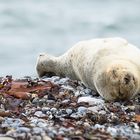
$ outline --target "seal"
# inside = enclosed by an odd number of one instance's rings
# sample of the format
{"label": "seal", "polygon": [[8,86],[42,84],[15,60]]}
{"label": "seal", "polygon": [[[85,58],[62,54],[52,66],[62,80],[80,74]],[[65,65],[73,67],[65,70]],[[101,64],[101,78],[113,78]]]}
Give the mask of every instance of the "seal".
{"label": "seal", "polygon": [[40,77],[44,76],[47,73],[54,73],[60,76],[66,76],[70,78],[82,81],[84,85],[98,92],[104,99],[109,101],[112,100],[125,100],[130,99],[140,91],[140,51],[139,49],[122,38],[115,37],[113,38],[108,38],[94,39],[80,42],[75,45],[62,55],[58,57],[56,57],[46,54],[42,54],[38,57],[36,69],[39,76]]}

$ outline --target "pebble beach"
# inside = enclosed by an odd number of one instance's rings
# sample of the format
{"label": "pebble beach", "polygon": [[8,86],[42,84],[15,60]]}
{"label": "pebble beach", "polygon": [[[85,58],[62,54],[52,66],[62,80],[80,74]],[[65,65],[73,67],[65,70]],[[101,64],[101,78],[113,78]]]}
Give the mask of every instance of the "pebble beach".
{"label": "pebble beach", "polygon": [[57,76],[32,79],[31,77],[27,77],[20,79],[13,80],[13,78],[8,76],[0,79],[0,99],[0,139],[3,140],[56,140],[140,140],[140,107],[139,103],[140,99],[140,95],[138,95],[133,99],[129,101],[119,102],[107,102],[95,92],[85,87],[81,82],[77,81],[70,80],[69,78],[62,78]]}

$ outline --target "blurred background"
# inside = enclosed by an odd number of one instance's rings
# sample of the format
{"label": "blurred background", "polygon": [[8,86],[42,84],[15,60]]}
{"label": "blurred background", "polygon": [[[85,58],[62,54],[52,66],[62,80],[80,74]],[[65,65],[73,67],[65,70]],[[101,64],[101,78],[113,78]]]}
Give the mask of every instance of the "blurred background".
{"label": "blurred background", "polygon": [[126,38],[130,42],[140,47],[140,0],[0,0],[0,76],[4,76],[8,74],[12,75],[18,78],[29,75],[30,76],[36,76],[35,63],[36,65],[36,59],[39,53],[46,52],[57,56],[63,53],[73,45],[79,41],[93,38],[106,37],[112,37],[117,36]]}

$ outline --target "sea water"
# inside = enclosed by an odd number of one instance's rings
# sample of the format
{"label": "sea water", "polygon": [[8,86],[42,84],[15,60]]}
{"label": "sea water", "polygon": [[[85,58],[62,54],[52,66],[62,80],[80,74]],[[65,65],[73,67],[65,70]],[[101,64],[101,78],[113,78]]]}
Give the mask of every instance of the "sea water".
{"label": "sea water", "polygon": [[35,76],[37,75],[35,70],[36,60],[39,53],[46,52],[57,56],[63,53],[78,41],[83,40],[94,38],[109,37],[113,37],[117,36],[126,38],[130,42],[140,47],[140,0],[0,0],[0,76],[11,75],[18,78],[26,75]]}

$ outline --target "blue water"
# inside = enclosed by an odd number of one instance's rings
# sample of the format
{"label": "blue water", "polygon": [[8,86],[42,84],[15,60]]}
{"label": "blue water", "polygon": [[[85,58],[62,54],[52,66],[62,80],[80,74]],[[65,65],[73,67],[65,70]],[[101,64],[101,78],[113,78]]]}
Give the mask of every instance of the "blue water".
{"label": "blue water", "polygon": [[47,52],[54,55],[59,55],[63,53],[74,44],[79,41],[82,40],[101,37],[107,37],[120,36],[125,38],[135,45],[140,46],[140,0],[0,0],[0,76],[11,74],[15,77],[21,77],[27,75],[36,76],[35,65],[37,56],[41,52]]}

